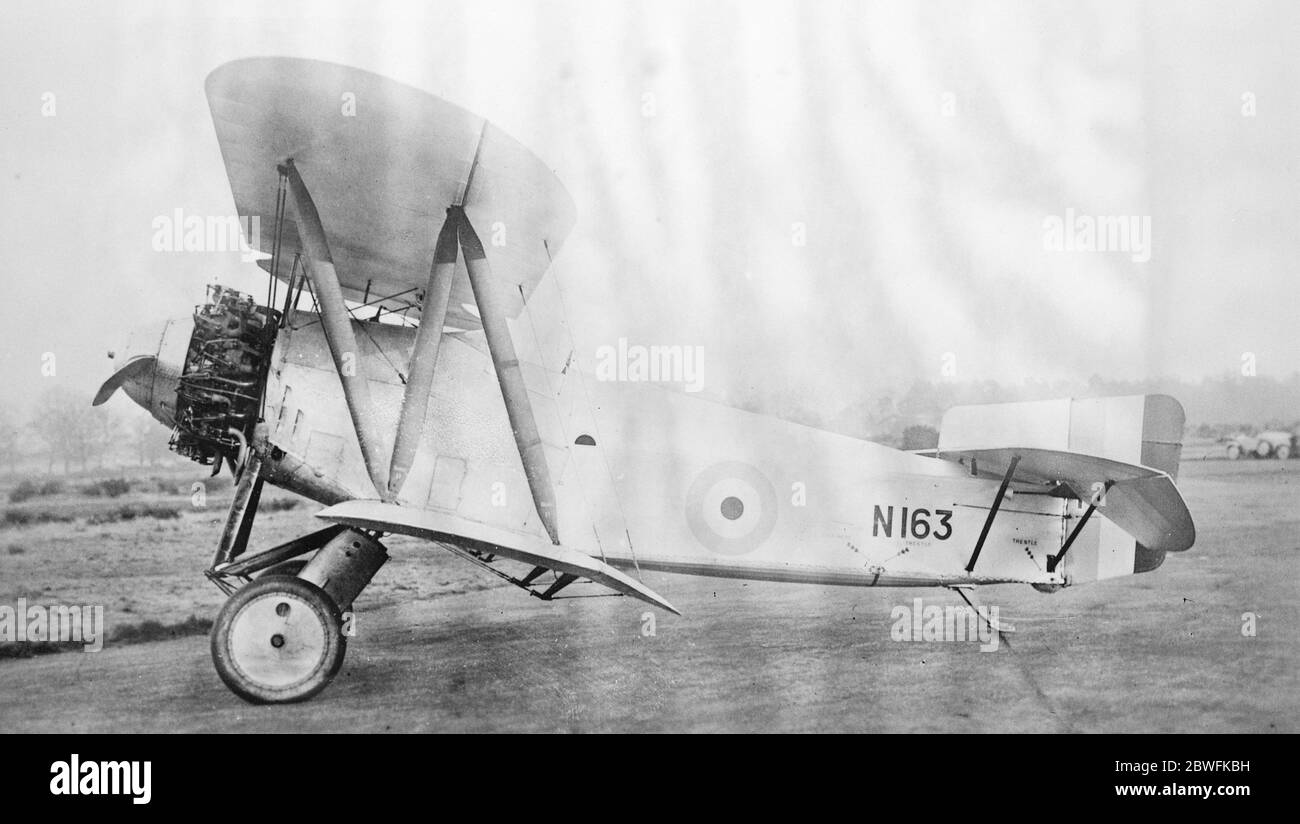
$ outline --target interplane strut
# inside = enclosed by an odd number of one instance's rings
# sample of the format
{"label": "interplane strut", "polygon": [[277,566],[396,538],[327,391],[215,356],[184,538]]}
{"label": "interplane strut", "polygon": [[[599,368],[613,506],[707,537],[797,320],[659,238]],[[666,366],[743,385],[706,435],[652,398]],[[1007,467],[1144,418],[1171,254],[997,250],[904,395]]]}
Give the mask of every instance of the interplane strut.
{"label": "interplane strut", "polygon": [[374,414],[368,378],[362,373],[358,346],[320,216],[301,176],[292,160],[287,160],[284,170],[289,184],[290,198],[297,216],[297,222],[307,254],[305,270],[317,300],[327,343],[331,352],[369,476],[383,500],[392,500],[388,485],[387,468],[382,461],[383,443]]}
{"label": "interplane strut", "polygon": [[436,243],[434,259],[424,296],[419,325],[407,372],[407,381],[390,464],[388,489],[393,498],[399,494],[414,460],[423,431],[435,370],[458,254],[457,228],[459,211],[449,209]]}
{"label": "interplane strut", "polygon": [[542,441],[533,412],[515,348],[507,325],[505,312],[498,300],[498,292],[491,282],[491,273],[481,241],[462,210],[454,207],[460,214],[459,235],[472,289],[517,446],[537,511],[553,544],[559,544],[555,499]]}
{"label": "interplane strut", "polygon": [[368,383],[360,368],[356,339],[318,211],[292,159],[283,168],[307,256],[306,272],[317,298],[323,326],[371,480],[383,501],[393,501],[399,494],[414,461],[423,432],[458,255],[463,254],[470,283],[513,434],[538,515],[551,542],[559,545],[555,496],[543,444],[501,300],[482,243],[460,204],[450,206],[439,234],[422,307],[420,323],[410,359],[402,407],[388,464],[382,463],[383,440],[374,415]]}

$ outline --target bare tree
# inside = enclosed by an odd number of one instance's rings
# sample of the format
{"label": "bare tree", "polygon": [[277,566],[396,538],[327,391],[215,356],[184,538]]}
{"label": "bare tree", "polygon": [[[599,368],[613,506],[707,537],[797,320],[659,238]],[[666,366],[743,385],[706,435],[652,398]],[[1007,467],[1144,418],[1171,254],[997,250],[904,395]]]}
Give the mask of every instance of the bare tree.
{"label": "bare tree", "polygon": [[46,447],[48,456],[48,470],[52,471],[54,460],[61,460],[66,474],[73,459],[84,469],[93,450],[96,424],[89,398],[65,387],[53,387],[44,391],[37,399],[30,427]]}
{"label": "bare tree", "polygon": [[0,465],[4,466],[8,474],[13,474],[18,454],[19,433],[20,429],[17,423],[17,418],[10,406],[0,404]]}
{"label": "bare tree", "polygon": [[132,446],[141,466],[151,465],[162,460],[166,456],[170,433],[151,416],[142,412],[132,416],[127,428]]}
{"label": "bare tree", "polygon": [[108,408],[94,409],[90,418],[88,452],[100,469],[104,467],[106,457],[114,452],[114,447],[123,442],[124,430],[123,421],[118,413]]}

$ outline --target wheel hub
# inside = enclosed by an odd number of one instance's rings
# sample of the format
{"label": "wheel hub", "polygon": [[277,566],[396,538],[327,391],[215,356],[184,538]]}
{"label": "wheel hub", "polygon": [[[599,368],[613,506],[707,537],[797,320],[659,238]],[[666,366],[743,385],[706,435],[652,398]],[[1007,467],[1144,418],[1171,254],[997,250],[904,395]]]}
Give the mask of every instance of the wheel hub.
{"label": "wheel hub", "polygon": [[273,688],[289,687],[311,676],[321,664],[326,652],[328,628],[310,604],[291,593],[268,593],[249,601],[236,615],[231,624],[230,646],[233,662],[249,679]]}

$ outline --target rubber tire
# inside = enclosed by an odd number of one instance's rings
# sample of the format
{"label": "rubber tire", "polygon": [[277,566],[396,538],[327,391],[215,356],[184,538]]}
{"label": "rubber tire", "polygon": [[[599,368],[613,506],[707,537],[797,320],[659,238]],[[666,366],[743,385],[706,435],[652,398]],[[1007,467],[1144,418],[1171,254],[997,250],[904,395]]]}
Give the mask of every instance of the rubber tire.
{"label": "rubber tire", "polygon": [[1230,460],[1237,460],[1241,458],[1242,451],[1239,445],[1235,444],[1230,444],[1227,448],[1227,458]]}
{"label": "rubber tire", "polygon": [[[342,623],[339,608],[325,592],[313,584],[298,578],[277,575],[257,579],[235,592],[219,612],[211,633],[211,653],[218,675],[230,690],[248,702],[256,704],[287,703],[308,700],[328,686],[341,668],[346,652],[346,639],[342,633]],[[230,646],[231,636],[241,612],[249,604],[278,594],[301,601],[309,607],[311,617],[320,622],[323,632],[324,642],[320,658],[306,675],[287,685],[279,686],[259,682],[241,668]]]}
{"label": "rubber tire", "polygon": [[1290,456],[1290,447],[1284,444],[1276,447],[1273,456],[1280,460],[1287,460]]}
{"label": "rubber tire", "polygon": [[1256,456],[1261,459],[1268,458],[1272,451],[1272,447],[1269,442],[1261,440],[1257,445],[1255,451]]}

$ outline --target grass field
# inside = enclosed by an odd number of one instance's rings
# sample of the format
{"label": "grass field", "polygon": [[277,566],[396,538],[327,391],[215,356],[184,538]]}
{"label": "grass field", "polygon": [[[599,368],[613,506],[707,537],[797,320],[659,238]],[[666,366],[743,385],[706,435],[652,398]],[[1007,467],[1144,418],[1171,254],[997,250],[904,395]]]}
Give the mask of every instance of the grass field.
{"label": "grass field", "polygon": [[[211,563],[233,493],[228,476],[213,480],[199,467],[128,475],[131,491],[116,497],[86,495],[83,489],[97,482],[93,477],[62,480],[63,491],[4,506],[0,519],[0,604],[13,604],[21,597],[29,604],[102,605],[109,638],[142,639],[141,629],[156,623],[155,636],[167,637],[166,629],[174,626],[178,632],[200,632],[224,602],[224,595],[201,574]],[[362,598],[373,607],[404,598],[424,598],[500,585],[499,579],[426,544],[397,536],[385,540],[394,556]],[[312,515],[321,508],[316,502],[267,486],[250,541],[250,551],[272,546],[324,526]],[[0,501],[5,501],[15,482],[0,487]],[[192,491],[194,483],[204,484],[204,494],[197,498]]]}
{"label": "grass field", "polygon": [[[1197,524],[1198,542],[1154,571],[1045,595],[1023,587],[990,587],[979,594],[1017,626],[1010,647],[989,655],[968,644],[905,644],[890,640],[890,608],[922,594],[928,602],[956,601],[942,590],[894,590],[773,584],[653,575],[646,582],[682,608],[682,617],[661,616],[655,638],[641,637],[641,606],[616,597],[540,604],[448,554],[411,541],[388,539],[393,558],[357,603],[364,622],[339,679],[311,703],[294,707],[249,708],[223,688],[212,669],[203,630],[223,596],[202,577],[220,531],[230,490],[209,496],[206,507],[192,507],[187,496],[135,491],[116,500],[31,499],[22,506],[58,506],[77,515],[71,522],[0,528],[0,600],[105,604],[110,641],[100,655],[62,654],[0,663],[0,730],[509,730],[1037,732],[1298,732],[1300,720],[1300,461],[1191,459],[1183,463],[1180,484]],[[315,505],[305,503],[258,518],[255,546],[281,541],[313,528]],[[90,524],[97,508],[131,503],[179,508],[179,517]],[[145,643],[174,626],[191,637]],[[1247,613],[1254,615],[1255,633],[1243,633]]]}
{"label": "grass field", "polygon": [[[31,603],[103,604],[108,627],[153,621],[165,624],[215,613],[225,597],[201,575],[214,553],[233,491],[228,474],[213,479],[201,467],[185,466],[108,475],[56,479],[63,491],[0,506],[0,603],[12,603],[21,596]],[[1186,446],[1180,484],[1190,504],[1201,537],[1187,558],[1196,558],[1222,547],[1250,547],[1266,567],[1280,560],[1291,563],[1290,573],[1300,572],[1300,489],[1295,480],[1300,471],[1300,461],[1223,460],[1221,448],[1209,441]],[[393,557],[364,596],[369,603],[382,604],[398,597],[431,597],[501,585],[499,579],[423,543],[393,535],[385,540],[393,549]],[[312,514],[321,508],[313,502],[268,486],[251,541],[251,550],[274,545],[321,527]],[[116,497],[84,492],[102,483],[124,477],[131,490]],[[17,480],[0,485],[0,502],[6,501]],[[1266,550],[1272,544],[1280,544],[1280,558]],[[203,484],[204,495],[194,496],[194,484]],[[1237,572],[1250,578],[1250,569]]]}

